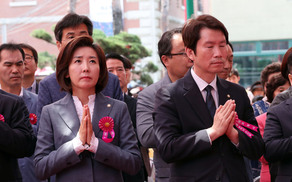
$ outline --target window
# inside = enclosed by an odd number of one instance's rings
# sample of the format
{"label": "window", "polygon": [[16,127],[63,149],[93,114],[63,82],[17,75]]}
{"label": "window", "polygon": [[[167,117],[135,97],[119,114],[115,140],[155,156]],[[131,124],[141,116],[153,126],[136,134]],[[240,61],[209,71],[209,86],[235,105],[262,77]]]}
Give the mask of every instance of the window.
{"label": "window", "polygon": [[271,42],[263,42],[262,45],[262,49],[263,51],[276,50],[285,50],[289,48],[288,41],[273,41]]}
{"label": "window", "polygon": [[256,47],[255,43],[235,43],[233,44],[234,52],[252,51],[256,51]]}

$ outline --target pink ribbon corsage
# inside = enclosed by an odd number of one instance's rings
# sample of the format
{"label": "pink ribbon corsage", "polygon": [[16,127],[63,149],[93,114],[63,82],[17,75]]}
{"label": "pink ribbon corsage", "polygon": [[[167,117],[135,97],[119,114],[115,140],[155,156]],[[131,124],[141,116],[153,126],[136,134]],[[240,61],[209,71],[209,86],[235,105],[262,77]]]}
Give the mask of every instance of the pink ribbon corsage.
{"label": "pink ribbon corsage", "polygon": [[36,114],[32,113],[29,114],[30,123],[33,125],[37,123],[37,118]]}
{"label": "pink ribbon corsage", "polygon": [[[102,140],[107,143],[108,143],[112,142],[115,136],[115,133],[113,129],[114,127],[114,122],[112,118],[108,116],[101,118],[98,125],[99,125],[99,127],[103,132]],[[111,137],[112,138],[108,138],[108,133],[110,133]]]}
{"label": "pink ribbon corsage", "polygon": [[235,122],[235,126],[241,131],[245,133],[248,137],[252,138],[252,136],[255,136],[253,134],[246,129],[244,128],[248,128],[252,130],[257,131],[258,127],[250,124],[246,122],[239,119],[237,114],[236,113]]}
{"label": "pink ribbon corsage", "polygon": [[0,115],[0,121],[5,122],[4,116],[1,114]]}

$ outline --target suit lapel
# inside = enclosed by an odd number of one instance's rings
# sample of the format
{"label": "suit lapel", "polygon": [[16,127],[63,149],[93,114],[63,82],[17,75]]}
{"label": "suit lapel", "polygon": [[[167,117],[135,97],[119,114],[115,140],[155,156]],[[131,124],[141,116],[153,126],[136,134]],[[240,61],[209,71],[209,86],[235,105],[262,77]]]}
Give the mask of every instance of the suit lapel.
{"label": "suit lapel", "polygon": [[99,93],[97,94],[96,95],[94,109],[92,120],[93,131],[97,132],[95,134],[97,137],[98,135],[98,134],[101,130],[98,125],[99,121],[102,117],[109,116],[110,113],[113,107],[113,103],[112,100],[106,97],[101,93]]}
{"label": "suit lapel", "polygon": [[[56,109],[58,112],[60,116],[66,124],[71,130],[76,136],[78,132],[80,127],[80,123],[76,110],[71,94],[67,94],[62,100],[56,107]],[[92,119],[92,126],[96,136],[98,136],[98,133],[101,131],[98,125],[98,123],[101,118],[109,115],[111,111],[113,106],[113,101],[108,98],[107,98],[102,94],[100,93],[96,94],[96,95],[93,114]]]}
{"label": "suit lapel", "polygon": [[77,135],[78,132],[80,127],[80,123],[75,106],[71,94],[67,94],[61,101],[60,104],[56,105],[56,110],[65,123],[71,130],[74,134],[75,135]]}
{"label": "suit lapel", "polygon": [[31,98],[29,96],[26,90],[24,88],[23,91],[23,97],[22,97],[30,113],[30,109],[32,106],[31,107],[32,103]]}
{"label": "suit lapel", "polygon": [[209,112],[205,102],[201,93],[198,87],[191,74],[191,70],[189,70],[183,79],[183,87],[186,91],[184,94],[184,96],[191,106],[193,108],[194,112],[196,112],[200,119],[203,124],[207,127],[208,127],[212,126],[213,122],[213,120]]}
{"label": "suit lapel", "polygon": [[224,105],[225,103],[228,99],[232,99],[231,96],[231,95],[228,91],[228,86],[225,82],[225,80],[223,80],[217,77],[217,86],[219,98],[219,105]]}

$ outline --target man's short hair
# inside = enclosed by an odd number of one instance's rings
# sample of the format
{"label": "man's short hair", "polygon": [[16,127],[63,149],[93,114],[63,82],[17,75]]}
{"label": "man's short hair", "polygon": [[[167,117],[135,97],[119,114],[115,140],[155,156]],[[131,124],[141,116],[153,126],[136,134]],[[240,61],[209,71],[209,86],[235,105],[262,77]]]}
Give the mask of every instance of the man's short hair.
{"label": "man's short hair", "polygon": [[125,62],[124,66],[126,70],[132,69],[133,65],[131,62],[126,56],[122,55],[120,56],[123,57]]}
{"label": "man's short hair", "polygon": [[237,69],[233,68],[232,68],[230,72],[229,77],[231,77],[233,75],[237,76],[238,77],[239,77],[239,73]]}
{"label": "man's short hair", "polygon": [[[6,44],[2,44],[0,47],[0,56],[2,51],[2,50],[17,51],[17,50],[20,51],[20,52],[22,56],[23,61],[25,59],[25,55],[23,50],[19,44],[11,43],[5,43]],[[0,57],[0,62],[1,60],[1,55]]]}
{"label": "man's short hair", "polygon": [[128,58],[124,56],[117,53],[108,53],[110,54],[106,54],[106,60],[111,59],[115,59],[119,60],[123,63],[124,69],[130,69],[132,68],[132,64]]}
{"label": "man's short hair", "polygon": [[232,51],[233,53],[234,51],[233,46],[230,42],[226,43],[229,45]]}
{"label": "man's short hair", "polygon": [[227,45],[229,41],[228,34],[228,32],[224,24],[214,17],[210,15],[202,15],[195,19],[190,19],[185,23],[183,28],[182,31],[182,35],[185,47],[192,49],[196,55],[196,52],[197,42],[200,40],[201,36],[200,34],[202,29],[205,28],[211,29],[213,30],[217,30],[221,31],[224,35],[226,40]]}
{"label": "man's short hair", "polygon": [[33,56],[36,64],[38,63],[38,55],[36,49],[35,49],[31,46],[27,44],[22,43],[20,44],[19,44],[21,48],[30,49],[28,50],[32,51]]}
{"label": "man's short hair", "polygon": [[252,93],[257,90],[263,90],[263,87],[260,81],[257,81],[255,82],[251,85],[250,90]]}
{"label": "man's short hair", "polygon": [[108,79],[108,73],[106,68],[106,64],[105,55],[102,49],[99,45],[95,44],[93,44],[93,39],[89,36],[81,36],[76,38],[75,38],[68,42],[64,48],[65,49],[61,49],[56,62],[56,74],[57,80],[62,90],[72,93],[72,89],[71,80],[67,76],[69,73],[69,66],[71,62],[73,55],[77,48],[84,47],[89,47],[93,49],[96,53],[98,57],[99,67],[100,67],[99,78],[95,88],[96,93],[102,91],[105,87],[107,83]]}
{"label": "man's short hair", "polygon": [[279,62],[276,62],[272,63],[268,65],[262,70],[261,75],[261,83],[264,88],[266,83],[267,83],[269,75],[273,74],[274,73],[280,72],[281,64]]}
{"label": "man's short hair", "polygon": [[83,15],[79,15],[75,13],[70,13],[65,16],[56,24],[54,32],[55,36],[55,39],[60,42],[62,41],[63,29],[70,27],[75,27],[82,24],[85,24],[87,27],[88,32],[90,36],[92,36],[93,30],[93,25],[91,21],[88,17]]}
{"label": "man's short hair", "polygon": [[182,32],[182,28],[177,28],[164,32],[160,39],[158,43],[158,52],[161,62],[164,66],[165,68],[165,66],[161,58],[163,55],[167,55],[166,56],[171,54],[172,46],[172,41],[171,43],[174,34],[181,34]]}
{"label": "man's short hair", "polygon": [[288,74],[291,74],[292,72],[292,54],[290,54],[287,59],[287,77],[288,79]]}

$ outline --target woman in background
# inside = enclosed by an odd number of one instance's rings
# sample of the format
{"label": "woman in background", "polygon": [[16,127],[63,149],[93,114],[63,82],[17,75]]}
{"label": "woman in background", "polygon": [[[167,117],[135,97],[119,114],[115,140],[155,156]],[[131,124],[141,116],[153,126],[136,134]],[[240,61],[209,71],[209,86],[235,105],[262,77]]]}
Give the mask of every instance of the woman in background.
{"label": "woman in background", "polygon": [[[269,81],[266,86],[266,93],[267,101],[270,103],[272,103],[273,99],[280,93],[284,91],[290,87],[290,85],[287,79],[284,78],[281,74],[282,73],[278,73],[278,74],[273,76]],[[266,161],[264,157],[261,157],[260,159],[261,165],[262,163],[260,177],[260,182],[270,182],[271,180],[269,166],[268,162]],[[263,136],[267,115],[266,116],[267,112],[256,117],[261,135]]]}

